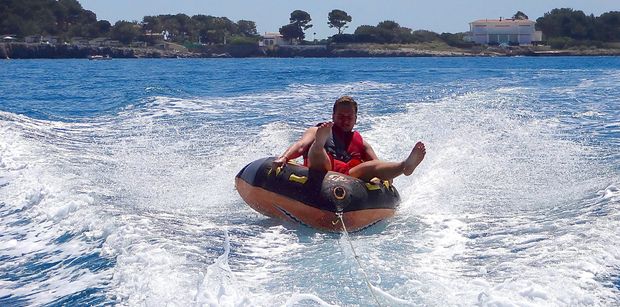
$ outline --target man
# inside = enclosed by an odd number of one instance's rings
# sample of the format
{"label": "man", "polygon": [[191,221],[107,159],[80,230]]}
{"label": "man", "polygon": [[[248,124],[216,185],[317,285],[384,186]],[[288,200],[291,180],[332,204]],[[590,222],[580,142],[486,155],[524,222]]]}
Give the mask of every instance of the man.
{"label": "man", "polygon": [[426,152],[424,144],[420,141],[416,144],[407,158],[400,162],[380,161],[370,145],[362,139],[361,135],[353,129],[357,119],[357,104],[350,96],[343,96],[336,101],[333,107],[332,122],[322,123],[306,130],[301,139],[292,145],[279,157],[274,162],[274,166],[283,166],[288,160],[304,156],[304,165],[315,171],[336,171],[366,181],[376,177],[386,180],[390,180],[402,174],[409,176],[424,158]]}

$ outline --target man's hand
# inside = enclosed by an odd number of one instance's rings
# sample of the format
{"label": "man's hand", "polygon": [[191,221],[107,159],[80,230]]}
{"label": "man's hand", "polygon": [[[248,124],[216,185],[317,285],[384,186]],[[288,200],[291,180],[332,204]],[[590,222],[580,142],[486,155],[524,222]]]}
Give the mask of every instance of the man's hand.
{"label": "man's hand", "polygon": [[272,163],[274,168],[281,167],[285,165],[288,161],[288,159],[284,156],[280,156],[279,158],[275,159]]}

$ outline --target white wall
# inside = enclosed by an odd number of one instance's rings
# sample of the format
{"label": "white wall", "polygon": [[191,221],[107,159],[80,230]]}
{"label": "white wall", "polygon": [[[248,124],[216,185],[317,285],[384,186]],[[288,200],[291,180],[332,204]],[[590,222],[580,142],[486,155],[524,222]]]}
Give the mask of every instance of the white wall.
{"label": "white wall", "polygon": [[531,44],[532,41],[540,40],[536,35],[534,24],[528,24],[516,23],[509,21],[502,22],[500,21],[493,21],[486,23],[482,23],[478,22],[470,23],[471,40],[476,43],[481,44],[487,44],[491,42],[503,43],[516,42],[520,44]]}

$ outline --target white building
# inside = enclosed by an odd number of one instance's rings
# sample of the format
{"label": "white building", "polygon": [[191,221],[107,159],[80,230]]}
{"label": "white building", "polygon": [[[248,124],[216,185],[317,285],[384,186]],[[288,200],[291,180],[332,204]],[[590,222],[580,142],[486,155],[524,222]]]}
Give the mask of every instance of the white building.
{"label": "white building", "polygon": [[287,45],[291,45],[291,42],[289,40],[285,40],[281,34],[276,32],[266,32],[261,38],[259,42],[259,47],[270,47]]}
{"label": "white building", "polygon": [[542,31],[535,31],[535,22],[530,20],[505,19],[499,18],[501,19],[490,19],[478,20],[470,23],[470,27],[469,40],[478,44],[508,44],[529,45],[534,41],[542,41]]}

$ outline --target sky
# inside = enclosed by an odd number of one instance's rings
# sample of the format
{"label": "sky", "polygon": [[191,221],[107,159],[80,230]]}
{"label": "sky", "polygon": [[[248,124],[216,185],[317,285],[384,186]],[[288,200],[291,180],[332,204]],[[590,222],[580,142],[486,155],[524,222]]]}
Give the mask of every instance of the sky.
{"label": "sky", "polygon": [[306,39],[322,39],[337,33],[337,29],[327,26],[327,14],[334,9],[344,10],[352,17],[352,21],[343,33],[351,33],[360,25],[377,25],[380,21],[393,20],[403,26],[416,30],[421,29],[433,31],[438,33],[447,32],[455,33],[469,30],[469,22],[479,19],[496,19],[500,17],[509,18],[518,11],[523,11],[532,21],[555,8],[567,7],[597,16],[607,11],[620,11],[620,0],[486,0],[453,1],[441,0],[314,0],[303,1],[295,0],[173,0],[79,0],[83,7],[96,13],[98,18],[107,20],[114,24],[117,20],[140,21],[146,15],[172,14],[183,13],[190,16],[199,14],[226,17],[236,22],[242,19],[256,22],[258,33],[277,32],[280,27],[288,23],[291,12],[299,9],[309,13],[314,26],[306,31]]}

